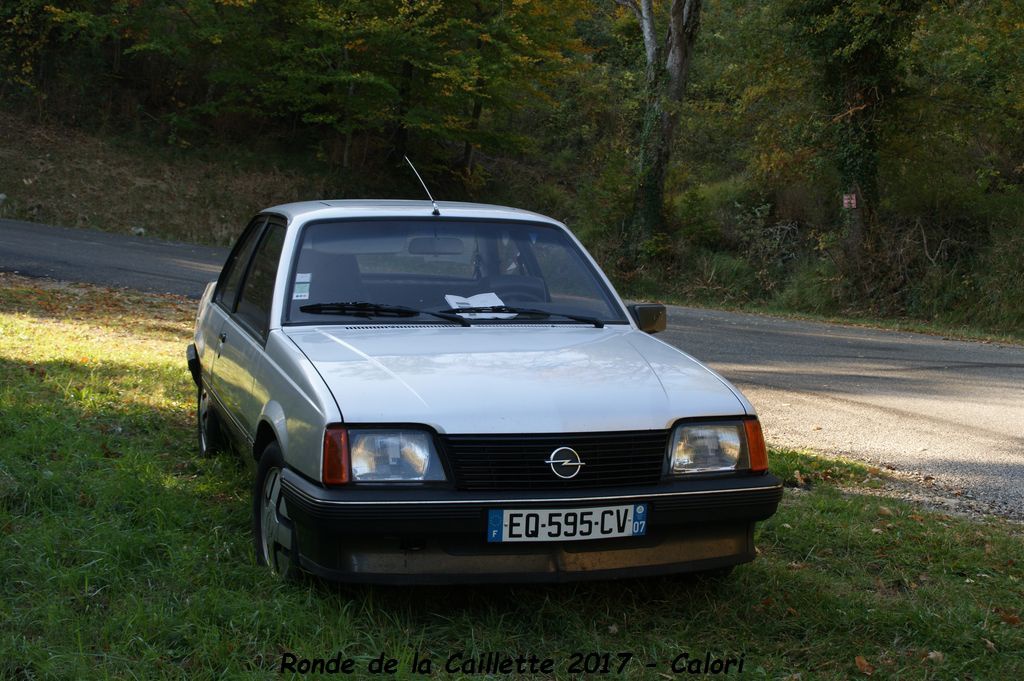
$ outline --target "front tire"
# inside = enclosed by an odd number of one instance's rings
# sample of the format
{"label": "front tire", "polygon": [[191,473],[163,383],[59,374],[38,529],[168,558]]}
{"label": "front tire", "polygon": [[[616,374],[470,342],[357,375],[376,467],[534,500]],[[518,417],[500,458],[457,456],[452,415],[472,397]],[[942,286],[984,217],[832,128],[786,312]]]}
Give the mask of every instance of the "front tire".
{"label": "front tire", "polygon": [[286,502],[281,494],[281,475],[284,468],[283,458],[278,443],[269,443],[261,455],[253,488],[253,507],[252,526],[256,559],[258,564],[267,566],[287,580],[299,576],[298,554],[293,525],[288,515]]}

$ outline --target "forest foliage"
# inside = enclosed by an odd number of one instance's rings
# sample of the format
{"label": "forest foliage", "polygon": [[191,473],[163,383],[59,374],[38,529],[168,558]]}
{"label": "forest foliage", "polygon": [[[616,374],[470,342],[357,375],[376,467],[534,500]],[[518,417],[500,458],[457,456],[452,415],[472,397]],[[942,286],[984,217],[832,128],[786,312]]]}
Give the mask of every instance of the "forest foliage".
{"label": "forest foliage", "polygon": [[[335,197],[420,195],[401,158],[410,154],[440,197],[509,203],[538,210],[568,222],[630,294],[722,304],[754,303],[823,314],[903,315],[1020,333],[1024,325],[1024,2],[1010,0],[705,0],[683,101],[665,103],[678,116],[658,228],[639,237],[633,221],[646,105],[644,43],[634,13],[613,0],[219,0],[9,0],[0,5],[0,107],[104,134],[126,134],[166,153],[248,153],[319,176]],[[663,27],[671,2],[653,2]],[[844,208],[844,195],[853,195],[858,208]]]}

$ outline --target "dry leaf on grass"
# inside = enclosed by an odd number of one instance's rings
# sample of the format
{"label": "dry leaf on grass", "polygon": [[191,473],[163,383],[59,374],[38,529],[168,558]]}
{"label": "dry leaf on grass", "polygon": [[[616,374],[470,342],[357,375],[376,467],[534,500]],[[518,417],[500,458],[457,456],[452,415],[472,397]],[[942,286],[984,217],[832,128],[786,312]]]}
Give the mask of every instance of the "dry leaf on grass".
{"label": "dry leaf on grass", "polygon": [[939,651],[930,651],[927,655],[927,660],[934,663],[942,663],[944,660],[944,654]]}
{"label": "dry leaf on grass", "polygon": [[993,653],[998,652],[996,647],[994,643],[990,640],[986,638],[981,638],[987,650]]}
{"label": "dry leaf on grass", "polygon": [[999,615],[1003,622],[1011,626],[1020,626],[1022,619],[1015,613],[1007,610],[997,609]]}
{"label": "dry leaf on grass", "polygon": [[891,517],[894,515],[893,511],[889,508],[885,506],[879,506],[878,511],[878,515],[884,517]]}
{"label": "dry leaf on grass", "polygon": [[864,674],[869,676],[873,674],[876,668],[869,663],[863,656],[858,655],[855,659],[855,662],[860,672]]}

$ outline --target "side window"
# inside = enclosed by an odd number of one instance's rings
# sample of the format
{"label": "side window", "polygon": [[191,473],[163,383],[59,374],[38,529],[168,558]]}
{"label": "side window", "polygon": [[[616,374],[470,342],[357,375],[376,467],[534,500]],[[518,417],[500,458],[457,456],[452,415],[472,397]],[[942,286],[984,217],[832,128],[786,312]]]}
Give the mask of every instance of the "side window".
{"label": "side window", "polygon": [[226,264],[219,283],[215,298],[230,311],[234,311],[242,280],[263,226],[268,218],[262,217],[252,221],[235,246]]}
{"label": "side window", "polygon": [[237,306],[236,316],[239,321],[253,330],[264,339],[268,333],[270,311],[280,256],[285,236],[285,228],[276,224],[270,224],[266,230],[257,248],[247,275],[244,281]]}

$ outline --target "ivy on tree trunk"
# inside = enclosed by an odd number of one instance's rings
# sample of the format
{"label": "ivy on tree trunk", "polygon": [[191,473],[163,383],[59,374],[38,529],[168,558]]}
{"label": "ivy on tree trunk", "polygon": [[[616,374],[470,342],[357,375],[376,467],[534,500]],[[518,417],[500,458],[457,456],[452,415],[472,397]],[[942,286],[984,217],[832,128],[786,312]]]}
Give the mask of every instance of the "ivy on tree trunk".
{"label": "ivy on tree trunk", "polygon": [[632,11],[639,23],[643,37],[646,61],[645,82],[646,100],[639,140],[638,181],[631,228],[632,246],[637,248],[661,227],[665,178],[679,117],[679,104],[683,98],[696,39],[699,29],[702,0],[672,0],[668,16],[668,30],[663,44],[658,41],[653,0],[615,0],[616,3]]}

